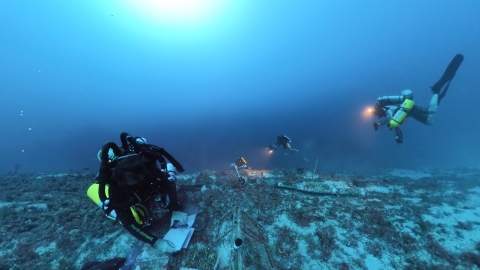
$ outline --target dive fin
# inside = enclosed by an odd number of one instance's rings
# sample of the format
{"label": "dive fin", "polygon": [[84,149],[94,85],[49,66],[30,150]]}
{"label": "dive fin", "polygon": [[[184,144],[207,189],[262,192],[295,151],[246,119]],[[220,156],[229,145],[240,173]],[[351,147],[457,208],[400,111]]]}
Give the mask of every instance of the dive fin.
{"label": "dive fin", "polygon": [[81,269],[82,270],[115,270],[119,269],[123,266],[127,259],[123,258],[112,258],[114,259],[109,259],[104,261],[100,261],[90,262],[86,263]]}
{"label": "dive fin", "polygon": [[435,85],[431,87],[432,92],[436,94],[440,94],[441,89],[443,88],[445,84],[450,82],[454,77],[464,58],[462,54],[457,54],[451,61],[444,73],[438,82],[434,84]]}
{"label": "dive fin", "polygon": [[289,149],[292,151],[289,153],[284,153],[284,155],[290,155],[296,152],[298,152],[303,159],[308,162],[309,160],[304,157],[303,156],[299,150],[295,149]]}

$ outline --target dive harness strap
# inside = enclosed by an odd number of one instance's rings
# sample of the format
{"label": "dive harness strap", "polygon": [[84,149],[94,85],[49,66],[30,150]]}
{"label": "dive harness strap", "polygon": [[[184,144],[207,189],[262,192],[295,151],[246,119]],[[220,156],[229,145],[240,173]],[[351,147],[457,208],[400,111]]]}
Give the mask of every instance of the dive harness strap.
{"label": "dive harness strap", "polygon": [[113,174],[113,169],[116,165],[116,161],[110,161],[109,158],[108,153],[111,148],[116,156],[121,156],[122,152],[118,146],[113,142],[106,142],[102,147],[100,158],[101,162],[98,177],[97,175],[97,180],[99,184],[99,197],[103,204],[107,198],[105,194],[105,185],[109,183],[111,178]]}

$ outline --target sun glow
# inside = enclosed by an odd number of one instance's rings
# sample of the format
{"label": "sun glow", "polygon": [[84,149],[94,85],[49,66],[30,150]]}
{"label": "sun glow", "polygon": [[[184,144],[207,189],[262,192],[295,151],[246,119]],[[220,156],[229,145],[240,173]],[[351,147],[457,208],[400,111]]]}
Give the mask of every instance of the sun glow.
{"label": "sun glow", "polygon": [[227,1],[225,0],[124,0],[125,3],[130,11],[138,12],[139,15],[145,18],[164,25],[177,26],[194,26],[206,23],[214,18]]}

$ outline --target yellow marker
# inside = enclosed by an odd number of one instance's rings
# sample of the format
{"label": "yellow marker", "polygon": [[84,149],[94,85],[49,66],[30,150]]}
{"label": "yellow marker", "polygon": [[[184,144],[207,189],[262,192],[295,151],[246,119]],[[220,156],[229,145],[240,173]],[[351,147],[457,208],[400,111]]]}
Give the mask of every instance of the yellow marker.
{"label": "yellow marker", "polygon": [[246,164],[247,164],[246,160],[242,157],[241,159],[245,165]]}

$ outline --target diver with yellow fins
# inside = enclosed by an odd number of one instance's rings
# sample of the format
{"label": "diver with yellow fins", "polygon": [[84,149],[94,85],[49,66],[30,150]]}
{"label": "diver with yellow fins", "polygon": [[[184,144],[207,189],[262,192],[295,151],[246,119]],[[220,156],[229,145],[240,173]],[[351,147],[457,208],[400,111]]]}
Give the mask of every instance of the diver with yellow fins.
{"label": "diver with yellow fins", "polygon": [[[101,162],[99,173],[94,184],[88,189],[87,194],[96,204],[100,206],[107,216],[120,222],[128,232],[138,239],[153,246],[157,250],[164,252],[169,252],[175,249],[170,242],[159,238],[151,233],[148,228],[152,221],[150,210],[152,203],[163,201],[165,207],[175,215],[179,211],[180,205],[177,199],[175,179],[177,171],[183,172],[184,170],[180,163],[173,158],[166,150],[155,145],[147,144],[145,139],[141,137],[135,138],[124,132],[120,135],[122,148],[113,142],[105,143],[98,155]],[[161,194],[168,194],[162,199]]]}
{"label": "diver with yellow fins", "polygon": [[457,54],[451,61],[440,80],[431,87],[433,94],[428,107],[429,108],[417,105],[413,99],[413,92],[408,89],[402,91],[401,95],[395,96],[382,96],[377,99],[377,103],[373,110],[373,114],[377,116],[380,119],[373,124],[375,132],[381,126],[386,125],[390,130],[394,129],[396,142],[399,144],[403,144],[403,134],[399,127],[400,125],[404,123],[407,117],[411,117],[427,126],[433,124],[435,114],[442,99],[444,98],[453,79],[464,58],[462,54]]}
{"label": "diver with yellow fins", "polygon": [[277,142],[274,144],[268,145],[270,146],[266,149],[269,150],[271,152],[275,151],[278,147],[283,146],[284,149],[286,149],[290,150],[290,153],[284,153],[284,155],[290,155],[296,152],[298,152],[303,159],[307,161],[308,161],[301,153],[299,150],[291,148],[291,139],[285,135],[280,135],[278,136],[277,137]]}

